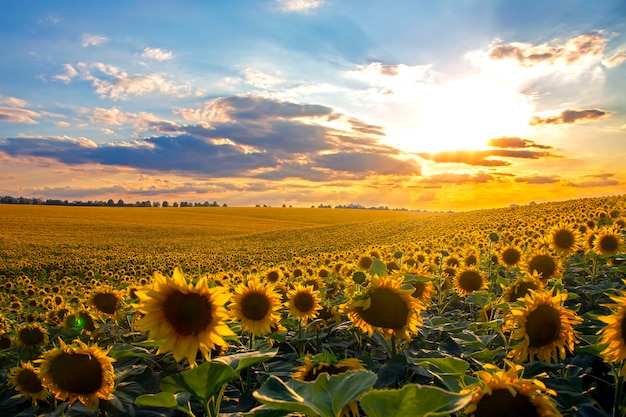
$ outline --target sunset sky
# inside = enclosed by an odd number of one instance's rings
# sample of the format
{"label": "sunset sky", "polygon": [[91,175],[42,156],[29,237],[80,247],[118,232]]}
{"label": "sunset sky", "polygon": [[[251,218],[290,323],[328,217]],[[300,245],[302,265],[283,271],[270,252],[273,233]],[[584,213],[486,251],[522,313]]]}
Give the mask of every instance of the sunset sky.
{"label": "sunset sky", "polygon": [[70,200],[178,201],[226,203],[230,206],[348,204],[434,210],[465,210],[626,193],[626,3],[622,0],[501,1],[333,0],[142,1],[100,2],[66,0],[53,2],[3,1],[0,17],[0,195]]}

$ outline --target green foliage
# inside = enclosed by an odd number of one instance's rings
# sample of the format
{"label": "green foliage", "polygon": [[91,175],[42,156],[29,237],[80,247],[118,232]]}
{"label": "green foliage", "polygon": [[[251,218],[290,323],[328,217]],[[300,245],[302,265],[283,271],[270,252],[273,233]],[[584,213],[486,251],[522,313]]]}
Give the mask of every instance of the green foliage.
{"label": "green foliage", "polygon": [[339,417],[343,409],[372,387],[376,379],[375,374],[367,371],[353,371],[338,375],[320,374],[315,381],[307,382],[292,380],[285,382],[273,376],[258,390],[254,393],[254,397],[260,402],[268,406],[281,410],[300,413],[310,416],[329,417]]}
{"label": "green foliage", "polygon": [[[372,390],[361,397],[360,404],[368,417],[404,417],[408,416],[423,417],[447,416],[465,407],[472,398],[472,394],[459,394],[431,386],[408,384],[401,389],[389,390]],[[455,364],[447,363],[441,366],[448,368],[450,364],[455,369]]]}

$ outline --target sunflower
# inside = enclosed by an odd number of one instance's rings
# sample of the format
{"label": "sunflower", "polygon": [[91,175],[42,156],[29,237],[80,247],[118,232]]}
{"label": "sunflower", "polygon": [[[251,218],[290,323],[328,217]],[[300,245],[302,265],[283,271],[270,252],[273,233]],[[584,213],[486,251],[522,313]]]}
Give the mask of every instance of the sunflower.
{"label": "sunflower", "polygon": [[552,228],[549,234],[549,243],[551,248],[556,252],[563,255],[568,255],[576,252],[580,248],[579,241],[580,239],[578,231],[568,224],[564,223],[560,223]]}
{"label": "sunflower", "polygon": [[67,345],[59,338],[60,347],[43,353],[42,358],[35,361],[40,364],[39,376],[44,387],[51,391],[57,399],[62,401],[69,400],[70,405],[77,401],[81,402],[88,408],[97,407],[100,399],[109,399],[114,389],[115,376],[112,364],[115,360],[107,355],[109,350],[103,350],[96,346],[89,346],[77,339],[74,345]]}
{"label": "sunflower", "polygon": [[140,330],[149,331],[152,338],[158,340],[164,340],[157,353],[172,351],[176,361],[181,361],[186,358],[191,366],[195,366],[198,348],[208,361],[211,349],[228,344],[222,337],[235,335],[223,321],[227,314],[224,304],[229,300],[229,294],[221,287],[209,288],[206,276],[199,279],[195,285],[188,282],[179,269],[175,268],[171,279],[156,271],[152,284],[140,289],[136,293],[140,301],[136,311],[143,314],[137,325]]}
{"label": "sunflower", "polygon": [[523,276],[517,279],[510,285],[503,288],[504,300],[508,302],[514,302],[521,298],[525,297],[529,293],[529,289],[534,291],[543,290],[545,286],[541,280],[537,272],[532,273],[534,274],[527,273]]}
{"label": "sunflower", "polygon": [[526,379],[521,377],[522,366],[514,364],[505,360],[508,370],[499,368],[494,365],[486,364],[476,374],[478,381],[462,390],[461,393],[473,393],[472,400],[465,410],[466,414],[476,417],[498,417],[502,416],[519,417],[560,417],[561,415],[550,396],[556,396],[556,391],[546,388],[544,383],[537,379]]}
{"label": "sunflower", "polygon": [[540,276],[542,281],[545,282],[552,278],[558,278],[560,275],[560,271],[561,265],[558,259],[557,259],[545,250],[542,250],[530,256],[529,257],[526,262],[526,269],[530,274],[537,272]]}
{"label": "sunflower", "polygon": [[297,317],[303,324],[318,316],[318,310],[322,309],[319,300],[319,291],[314,290],[312,286],[305,286],[297,283],[294,288],[287,293],[289,313],[293,317]]}
{"label": "sunflower", "polygon": [[624,240],[619,230],[614,227],[604,227],[598,231],[598,235],[595,238],[593,247],[596,252],[602,255],[615,255],[624,250]]}
{"label": "sunflower", "polygon": [[302,381],[314,381],[322,373],[326,373],[330,375],[335,375],[344,373],[350,371],[365,370],[364,364],[361,360],[354,358],[349,358],[338,360],[332,352],[323,352],[312,356],[307,354],[304,358],[304,364],[295,368],[291,376],[294,379]]}
{"label": "sunflower", "polygon": [[43,386],[39,376],[39,372],[34,368],[30,362],[26,362],[10,369],[8,374],[9,384],[24,397],[32,401],[40,400],[44,400],[51,394],[49,390]]}
{"label": "sunflower", "polygon": [[399,271],[394,271],[393,275],[403,279],[405,284],[409,283],[414,289],[411,295],[412,297],[417,299],[423,306],[425,308],[429,306],[436,289],[433,283],[434,279],[431,273],[425,265],[414,265],[412,266],[402,265]]}
{"label": "sunflower", "polygon": [[567,297],[567,293],[559,293],[553,296],[554,288],[549,291],[545,290],[537,291],[529,290],[524,299],[524,307],[512,307],[505,326],[516,329],[511,336],[512,340],[521,340],[511,351],[508,356],[512,358],[517,362],[525,362],[528,358],[532,362],[536,355],[538,359],[549,363],[553,360],[557,362],[559,355],[562,360],[566,355],[566,349],[572,352],[576,341],[573,325],[581,323],[582,319],[572,311],[564,307],[563,303]]}
{"label": "sunflower", "polygon": [[[600,344],[606,345],[605,349],[601,352],[602,357],[608,362],[620,362],[626,360],[626,290],[622,290],[619,296],[608,295],[616,304],[605,305],[615,311],[610,316],[600,316],[599,319],[606,324],[598,333],[600,336]],[[622,366],[619,376],[626,376],[626,366]],[[622,281],[626,284],[626,280]]]}
{"label": "sunflower", "polygon": [[102,286],[95,289],[89,297],[89,304],[95,307],[98,312],[107,315],[114,315],[121,304],[122,291],[116,290],[108,286]]}
{"label": "sunflower", "polygon": [[517,266],[521,260],[522,254],[521,250],[515,246],[508,246],[500,253],[499,257],[499,261],[508,268],[513,268]]}
{"label": "sunflower", "polygon": [[455,276],[454,283],[455,288],[460,296],[466,296],[475,291],[485,289],[487,288],[487,282],[480,271],[476,268],[472,266],[459,270]]}
{"label": "sunflower", "polygon": [[84,331],[88,333],[93,331],[96,329],[96,325],[94,317],[90,311],[86,309],[81,309],[71,313],[67,312],[63,317],[64,327],[71,330]]}
{"label": "sunflower", "polygon": [[421,308],[419,301],[411,296],[414,290],[413,286],[402,287],[402,281],[389,276],[383,277],[373,276],[369,286],[353,296],[351,300],[344,306],[344,310],[353,324],[372,336],[374,332],[382,333],[389,339],[393,334],[399,339],[410,339],[410,335],[417,332],[417,327],[422,321],[420,314]]}
{"label": "sunflower", "polygon": [[47,330],[36,323],[28,323],[20,326],[17,331],[17,344],[23,347],[30,348],[42,347],[48,344],[49,338]]}
{"label": "sunflower", "polygon": [[239,284],[235,289],[230,308],[234,318],[240,322],[243,329],[251,332],[256,336],[260,336],[272,333],[272,327],[281,319],[281,295],[275,291],[273,285],[263,284],[256,278],[251,278],[245,283]]}

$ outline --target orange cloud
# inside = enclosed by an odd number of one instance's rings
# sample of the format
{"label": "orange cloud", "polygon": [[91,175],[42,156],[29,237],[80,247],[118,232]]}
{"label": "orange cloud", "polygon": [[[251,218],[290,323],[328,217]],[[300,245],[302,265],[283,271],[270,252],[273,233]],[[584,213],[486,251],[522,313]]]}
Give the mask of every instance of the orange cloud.
{"label": "orange cloud", "polygon": [[497,148],[528,148],[547,149],[551,149],[552,147],[545,145],[540,145],[533,141],[524,139],[517,137],[502,137],[498,138],[493,138],[488,141],[486,145]]}
{"label": "orange cloud", "polygon": [[536,176],[519,177],[515,178],[515,182],[519,183],[534,184],[550,184],[554,183],[559,182],[558,178],[554,176],[548,176],[534,175]]}
{"label": "orange cloud", "polygon": [[469,150],[450,151],[435,153],[419,153],[418,155],[425,159],[440,163],[462,163],[477,166],[507,166],[511,164],[507,161],[498,159],[487,159],[491,157],[503,157],[529,159],[538,159],[548,157],[555,157],[557,156],[549,152],[543,151],[508,149],[493,149],[491,150],[479,150],[475,151]]}
{"label": "orange cloud", "polygon": [[544,63],[552,64],[561,63],[570,66],[578,65],[589,59],[601,59],[607,44],[608,40],[598,33],[594,34],[584,34],[560,43],[555,41],[549,44],[545,43],[538,45],[534,45],[527,43],[514,42],[507,44],[498,44],[493,46],[489,52],[489,57],[493,60],[511,60],[515,61],[525,68]]}
{"label": "orange cloud", "polygon": [[604,118],[610,117],[610,113],[606,111],[598,109],[588,109],[586,110],[564,110],[559,115],[543,118],[536,116],[531,117],[530,124],[532,126],[550,124],[572,124],[578,122],[603,119]]}

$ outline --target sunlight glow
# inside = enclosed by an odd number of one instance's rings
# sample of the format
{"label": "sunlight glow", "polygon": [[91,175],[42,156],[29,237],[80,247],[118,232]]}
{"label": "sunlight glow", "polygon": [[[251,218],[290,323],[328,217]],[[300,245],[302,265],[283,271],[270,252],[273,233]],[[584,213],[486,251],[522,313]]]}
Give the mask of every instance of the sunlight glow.
{"label": "sunlight glow", "polygon": [[442,85],[431,85],[423,89],[413,112],[413,116],[402,125],[389,130],[389,139],[405,151],[430,153],[455,150],[473,150],[488,149],[486,144],[489,139],[505,136],[523,136],[528,129],[528,125],[534,106],[531,96],[517,92],[513,86],[500,84],[485,76],[478,75]]}

